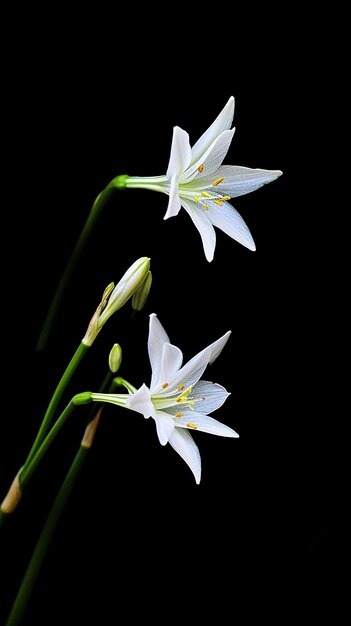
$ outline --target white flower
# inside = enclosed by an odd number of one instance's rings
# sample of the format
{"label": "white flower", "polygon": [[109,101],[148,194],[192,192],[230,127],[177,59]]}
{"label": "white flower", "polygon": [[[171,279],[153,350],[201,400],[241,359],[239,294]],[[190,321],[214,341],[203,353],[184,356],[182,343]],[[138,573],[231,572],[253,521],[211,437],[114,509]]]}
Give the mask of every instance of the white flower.
{"label": "white flower", "polygon": [[246,224],[240,215],[228,201],[232,198],[249,193],[274,180],[283,173],[279,170],[252,169],[239,166],[222,165],[231,143],[235,129],[231,129],[234,113],[234,98],[230,97],[226,105],[212,124],[191,148],[188,133],[178,126],[174,127],[170,158],[166,176],[148,177],[125,177],[125,186],[144,188],[162,192],[169,195],[169,201],[164,219],[176,216],[182,206],[188,213],[201,236],[206,259],[212,261],[214,254],[216,239],[215,226],[252,251],[257,248]]}
{"label": "white flower", "polygon": [[203,380],[201,377],[207,366],[215,360],[224,347],[232,331],[230,331],[204,349],[182,366],[183,358],[181,350],[170,343],[169,338],[160,322],[155,314],[150,314],[148,346],[149,357],[152,370],[150,387],[143,384],[138,390],[122,379],[118,379],[128,388],[129,394],[92,394],[92,400],[114,403],[140,413],[146,418],[152,417],[155,421],[159,440],[162,445],[169,443],[189,466],[198,485],[201,477],[201,461],[199,451],[189,431],[197,430],[226,437],[239,437],[234,430],[208,415],[222,405],[230,394],[221,385]]}

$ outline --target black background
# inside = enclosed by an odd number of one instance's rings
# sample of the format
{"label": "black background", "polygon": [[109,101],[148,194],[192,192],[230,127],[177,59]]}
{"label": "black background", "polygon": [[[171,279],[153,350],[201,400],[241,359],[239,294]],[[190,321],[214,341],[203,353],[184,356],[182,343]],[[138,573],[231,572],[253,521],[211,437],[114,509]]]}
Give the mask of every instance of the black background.
{"label": "black background", "polygon": [[[115,341],[123,345],[122,375],[137,386],[150,378],[147,350],[148,315],[155,312],[186,360],[229,329],[233,331],[226,348],[204,377],[223,384],[232,394],[215,416],[239,432],[238,440],[195,434],[204,467],[199,487],[187,466],[169,446],[160,447],[152,421],[107,405],[91,453],[59,524],[22,624],[85,623],[114,624],[122,617],[154,619],[212,616],[217,623],[231,623],[242,609],[245,617],[259,609],[261,616],[285,620],[306,603],[311,612],[331,606],[333,611],[347,598],[350,520],[346,418],[340,403],[342,380],[338,354],[342,333],[339,264],[334,248],[333,183],[324,165],[332,152],[322,130],[333,85],[319,78],[326,67],[322,51],[310,45],[309,26],[294,17],[274,28],[269,18],[244,32],[237,21],[229,31],[215,14],[216,27],[177,23],[176,36],[146,21],[109,23],[109,15],[90,15],[90,24],[63,19],[58,31],[49,21],[45,30],[21,37],[21,62],[9,70],[13,51],[8,49],[9,71],[5,122],[9,137],[6,152],[3,246],[3,403],[1,437],[1,487],[3,495],[24,459],[58,379],[82,337],[106,284],[118,280],[137,257],[150,256],[154,282],[147,305],[131,327],[129,304],[106,324],[70,385],[66,400],[79,391],[96,390],[106,372],[108,352]],[[147,176],[165,174],[174,124],[187,130],[193,144],[234,94],[236,100],[234,138],[224,163],[283,170],[282,178],[233,202],[253,234],[258,249],[251,253],[218,230],[214,262],[206,262],[200,238],[185,211],[164,222],[167,197],[144,190],[117,191],[105,207],[76,269],[46,350],[38,354],[34,346],[55,288],[96,195],[118,174]],[[62,430],[3,532],[2,557],[1,616],[6,616],[48,512],[81,439],[88,413],[82,406]]]}

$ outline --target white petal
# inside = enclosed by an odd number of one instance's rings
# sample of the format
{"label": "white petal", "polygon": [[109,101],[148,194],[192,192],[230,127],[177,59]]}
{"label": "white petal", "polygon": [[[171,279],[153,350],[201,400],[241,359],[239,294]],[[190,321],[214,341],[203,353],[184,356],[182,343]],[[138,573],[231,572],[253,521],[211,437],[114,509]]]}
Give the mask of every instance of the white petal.
{"label": "white petal", "polygon": [[161,323],[158,319],[156,313],[151,313],[149,321],[149,325],[148,348],[149,358],[152,370],[152,380],[158,378],[160,371],[163,347],[165,343],[170,343],[169,338]]}
{"label": "white petal", "polygon": [[227,202],[223,202],[221,206],[216,205],[210,202],[209,206],[208,215],[213,225],[219,228],[232,238],[247,248],[253,251],[257,249],[256,248],[251,232],[241,216],[233,206]]}
{"label": "white petal", "polygon": [[134,394],[129,395],[126,401],[126,407],[130,409],[138,412],[142,414],[145,418],[154,417],[156,413],[150,397],[150,392],[147,386],[144,384],[137,390],[138,391]]}
{"label": "white petal", "polygon": [[213,362],[221,352],[227,341],[230,335],[231,331],[228,331],[227,333],[204,349],[199,352],[180,369],[172,380],[167,388],[162,395],[168,397],[175,394],[180,386],[184,386],[185,390],[196,385],[200,379],[208,364]]}
{"label": "white petal", "polygon": [[178,177],[175,173],[171,180],[170,186],[169,199],[167,209],[165,214],[164,219],[165,220],[178,214],[181,207],[181,202],[179,196],[179,182]]}
{"label": "white petal", "polygon": [[156,428],[158,437],[161,445],[166,445],[170,438],[175,427],[174,418],[167,414],[161,411],[157,411],[154,417],[156,424]]}
{"label": "white petal", "polygon": [[237,438],[240,436],[231,428],[209,416],[194,411],[184,412],[183,417],[176,418],[176,428],[188,428],[220,436]]}
{"label": "white petal", "polygon": [[174,449],[188,465],[193,473],[197,484],[200,484],[201,474],[201,457],[197,446],[187,430],[175,428],[169,440],[170,444]]}
{"label": "white petal", "polygon": [[167,173],[167,178],[171,179],[175,175],[179,176],[189,165],[191,158],[191,150],[188,133],[176,125],[173,130],[173,134],[170,157]]}
{"label": "white petal", "polygon": [[180,183],[186,183],[190,181],[194,178],[199,175],[199,166],[203,165],[204,168],[202,173],[207,176],[215,172],[216,172],[215,178],[218,178],[217,171],[227,153],[234,135],[235,129],[224,131],[220,136],[216,138],[203,155],[198,159],[187,169],[184,172],[180,177]]}
{"label": "white petal", "polygon": [[196,399],[194,406],[195,410],[203,414],[208,414],[213,412],[222,406],[230,394],[224,387],[216,383],[208,382],[200,379],[193,388],[192,391],[191,396]]}
{"label": "white petal", "polygon": [[210,345],[209,347],[211,350],[211,355],[209,361],[210,365],[217,358],[223,349],[227,342],[231,333],[231,331],[227,331],[224,335]]}
{"label": "white petal", "polygon": [[[169,383],[174,377],[182,365],[183,359],[182,351],[177,347],[166,342],[163,347],[160,367],[157,379],[153,374],[150,387],[152,395],[160,394],[168,388]],[[162,387],[167,384],[167,387]]]}
{"label": "white petal", "polygon": [[207,149],[222,132],[231,128],[234,114],[234,98],[232,95],[223,109],[212,124],[198,140],[192,148],[192,162],[198,161]]}
{"label": "white petal", "polygon": [[[228,195],[232,197],[236,197],[250,193],[258,189],[264,185],[277,179],[283,173],[279,170],[252,169],[247,167],[237,166],[223,165],[216,171],[216,177],[225,179],[215,189],[223,195]],[[209,188],[213,182],[211,177],[199,175],[193,182],[194,188],[205,189]],[[207,174],[204,169],[203,174]]]}
{"label": "white petal", "polygon": [[172,396],[181,394],[181,388],[185,390],[195,385],[201,377],[207,366],[211,355],[209,346],[200,352],[191,359],[179,370],[170,383],[169,387],[167,387],[162,395],[166,398]]}
{"label": "white petal", "polygon": [[185,201],[182,197],[182,204],[184,208],[188,213],[199,232],[201,237],[205,254],[207,261],[211,262],[213,259],[216,242],[216,235],[211,222],[205,210],[201,207],[199,208],[196,203],[189,201]]}

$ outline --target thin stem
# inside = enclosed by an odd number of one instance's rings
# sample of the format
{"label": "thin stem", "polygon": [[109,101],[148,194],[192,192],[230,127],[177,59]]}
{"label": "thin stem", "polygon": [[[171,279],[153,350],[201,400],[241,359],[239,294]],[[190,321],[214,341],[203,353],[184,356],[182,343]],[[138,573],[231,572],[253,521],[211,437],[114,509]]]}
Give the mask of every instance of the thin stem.
{"label": "thin stem", "polygon": [[[29,600],[54,533],[65,506],[75,484],[92,445],[103,408],[103,405],[99,405],[97,411],[93,412],[90,416],[79,448],[52,507],[33,553],[5,626],[17,626],[19,623],[28,604]],[[101,386],[103,391],[111,380],[112,373],[109,370]],[[113,380],[109,388],[111,393],[116,385]]]}
{"label": "thin stem", "polygon": [[22,474],[26,467],[27,467],[48,431],[56,410],[60,400],[67,386],[67,385],[89,347],[81,342],[70,361],[66,369],[59,382],[48,406],[36,438],[30,451],[20,476],[20,481],[22,485]]}
{"label": "thin stem", "polygon": [[117,188],[112,180],[103,191],[99,194],[94,203],[79,237],[60,280],[42,328],[36,347],[37,351],[42,351],[46,346],[47,341],[58,312],[58,310],[68,283],[78,260],[92,230],[103,208],[115,189]]}
{"label": "thin stem", "polygon": [[73,397],[59,417],[52,428],[49,432],[46,437],[32,457],[30,461],[25,465],[20,474],[20,481],[22,490],[28,482],[45,453],[60,430],[71,414],[76,405],[91,403],[91,392],[84,392]]}
{"label": "thin stem", "polygon": [[28,603],[31,593],[36,581],[52,537],[69,496],[72,490],[87,456],[89,449],[81,445],[54,502],[33,553],[5,626],[18,626]]}

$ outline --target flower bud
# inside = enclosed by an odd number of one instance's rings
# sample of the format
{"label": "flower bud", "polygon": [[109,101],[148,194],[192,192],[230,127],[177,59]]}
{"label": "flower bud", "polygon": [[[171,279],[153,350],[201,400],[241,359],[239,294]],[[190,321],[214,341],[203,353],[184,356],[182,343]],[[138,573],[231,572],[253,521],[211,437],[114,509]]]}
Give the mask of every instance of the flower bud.
{"label": "flower bud", "polygon": [[100,330],[110,316],[122,307],[127,301],[141,286],[145,280],[150,268],[150,258],[146,257],[141,257],[131,265],[131,266],[116,285],[109,298],[106,306],[99,317],[98,324]]}
{"label": "flower bud", "polygon": [[137,311],[141,311],[145,305],[149,294],[152,282],[152,274],[150,269],[144,281],[137,291],[133,294],[132,301],[132,308]]}
{"label": "flower bud", "polygon": [[119,344],[114,344],[110,352],[109,357],[109,368],[112,373],[117,373],[120,367],[122,359],[122,350]]}

